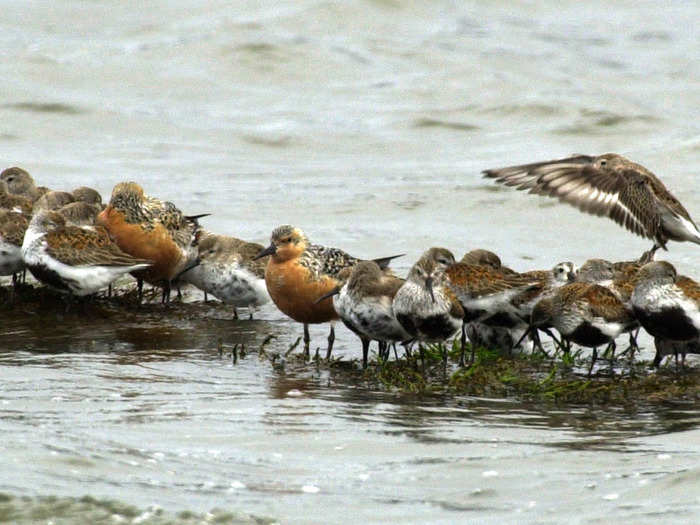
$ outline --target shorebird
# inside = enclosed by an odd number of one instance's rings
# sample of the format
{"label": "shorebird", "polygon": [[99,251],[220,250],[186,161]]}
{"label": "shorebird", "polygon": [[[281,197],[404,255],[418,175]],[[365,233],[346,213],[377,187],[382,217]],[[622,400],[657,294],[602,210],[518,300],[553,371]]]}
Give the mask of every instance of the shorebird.
{"label": "shorebird", "polygon": [[4,210],[0,210],[0,275],[12,275],[14,286],[18,284],[17,274],[23,271],[25,267],[21,251],[23,241],[29,222],[26,216],[20,213]]}
{"label": "shorebird", "polygon": [[212,294],[226,304],[234,306],[234,318],[238,318],[236,307],[249,307],[250,319],[257,307],[270,301],[264,278],[265,272],[265,262],[252,259],[265,248],[260,244],[248,242],[233,237],[211,234],[207,234],[198,240],[200,264],[181,275],[180,280],[192,284],[204,292]]}
{"label": "shorebird", "polygon": [[94,189],[86,186],[82,186],[75,189],[71,192],[73,199],[77,202],[84,202],[93,205],[97,207],[102,208],[102,198],[100,194]]}
{"label": "shorebird", "polygon": [[162,302],[167,302],[170,296],[171,284],[180,274],[198,264],[197,233],[200,228],[197,219],[205,215],[185,216],[174,204],[145,195],[141,186],[134,182],[121,182],[114,187],[109,204],[98,216],[96,223],[104,227],[121,250],[135,257],[152,261],[152,265],[144,270],[138,270],[133,274],[139,281],[139,301],[143,281],[163,287]]}
{"label": "shorebird", "polygon": [[57,290],[79,296],[92,294],[107,286],[123,274],[147,268],[152,262],[133,257],[125,253],[103,233],[73,226],[67,226],[62,215],[52,211],[41,210],[33,216],[25,234],[22,246],[22,257],[27,267],[36,279]]}
{"label": "shorebird", "polygon": [[55,210],[75,201],[74,196],[70,193],[62,191],[48,191],[40,197],[34,202],[33,209],[35,212],[40,209]]}
{"label": "shorebird", "polygon": [[411,337],[423,342],[442,342],[456,333],[462,325],[464,317],[464,311],[457,297],[449,284],[446,270],[455,264],[454,255],[447,249],[433,246],[423,254],[410,270],[406,280],[394,297],[392,305],[397,320]]}
{"label": "shorebird", "polygon": [[0,180],[5,181],[10,193],[23,196],[33,202],[39,198],[44,193],[37,188],[33,179],[27,171],[18,167],[11,167],[0,172]]}
{"label": "shorebird", "polygon": [[101,207],[82,201],[76,201],[65,205],[56,210],[59,214],[63,215],[66,220],[69,224],[77,226],[90,227],[94,226],[97,216],[101,212]]}
{"label": "shorebird", "polygon": [[16,195],[9,192],[7,183],[3,180],[0,180],[0,209],[13,211],[25,214],[26,215],[31,215],[33,206],[30,200],[20,195]]}
{"label": "shorebird", "polygon": [[527,324],[532,308],[537,301],[550,294],[559,286],[572,280],[575,270],[573,263],[559,263],[550,271],[533,271],[522,273],[505,273],[487,266],[459,263],[452,266],[447,270],[448,281],[465,311],[465,326],[463,330],[463,344],[465,334],[469,335],[472,348],[472,362],[475,348],[479,345],[490,346],[494,345],[509,351],[522,341],[522,336],[527,330]]}
{"label": "shorebird", "polygon": [[637,274],[635,287],[631,295],[631,302],[636,316],[644,329],[654,337],[674,341],[689,341],[700,337],[700,284],[687,276],[678,276],[674,267],[666,261],[655,261],[644,265]]}
{"label": "shorebird", "polygon": [[[330,322],[327,357],[330,357],[335,337],[334,322],[338,317],[330,298],[318,302],[316,301],[339,285],[339,274],[343,269],[357,264],[360,260],[339,249],[311,244],[302,230],[290,225],[282,225],[272,231],[270,245],[257,254],[254,259],[270,256],[265,269],[265,280],[268,292],[274,303],[283,313],[304,326],[304,352],[308,356],[310,339],[308,325]],[[397,256],[374,259],[381,268],[386,268],[391,260]]]}
{"label": "shorebird", "polygon": [[[604,286],[613,292],[622,302],[630,313],[634,314],[631,302],[631,295],[636,283],[636,274],[643,264],[636,261],[623,261],[614,263],[604,259],[589,259],[578,270],[576,281]],[[633,358],[635,350],[639,349],[637,341],[637,337],[640,327],[639,322],[628,324],[629,340],[629,349]]]}
{"label": "shorebird", "polygon": [[689,353],[700,354],[700,339],[693,339],[686,341],[676,341],[655,336],[654,340],[656,352],[653,362],[653,367],[658,368],[661,364],[664,357],[671,355],[675,356],[676,368],[678,371],[679,363],[679,356],[681,356],[681,367],[685,367],[686,355]]}
{"label": "shorebird", "polygon": [[373,261],[361,261],[344,271],[349,271],[349,276],[342,286],[335,287],[320,300],[333,295],[333,306],[343,323],[361,339],[363,354],[363,369],[367,364],[370,341],[374,340],[386,344],[410,341],[412,337],[399,322],[394,313],[392,302],[405,280],[383,270]]}
{"label": "shorebird", "polygon": [[563,159],[496,169],[484,170],[484,175],[508,186],[514,186],[520,190],[527,190],[531,193],[553,197],[572,205],[584,212],[599,216],[606,216],[638,235],[651,239],[654,243],[650,251],[644,255],[650,261],[658,248],[667,249],[666,245],[669,240],[681,242],[688,241],[700,244],[700,231],[680,201],[670,193],[662,182],[648,169],[617,154],[608,153],[598,156],[578,155]]}
{"label": "shorebird", "polygon": [[538,329],[554,327],[564,340],[586,347],[594,348],[589,372],[590,376],[597,357],[597,348],[602,345],[609,345],[614,351],[615,337],[637,325],[635,318],[615,294],[606,287],[595,284],[576,282],[561,286],[551,297],[543,299],[536,304],[532,312],[530,324],[533,329]]}

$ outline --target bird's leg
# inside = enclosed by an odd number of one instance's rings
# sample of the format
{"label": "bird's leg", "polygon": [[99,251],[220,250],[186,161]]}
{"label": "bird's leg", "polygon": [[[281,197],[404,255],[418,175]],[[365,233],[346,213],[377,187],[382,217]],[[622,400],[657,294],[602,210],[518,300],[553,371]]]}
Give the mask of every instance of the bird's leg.
{"label": "bird's leg", "polygon": [[393,349],[395,357],[395,360],[398,361],[398,354],[396,346],[396,342],[394,342],[390,345],[394,348]]}
{"label": "bird's leg", "polygon": [[463,321],[461,328],[461,334],[460,338],[461,346],[461,350],[459,364],[460,368],[465,366],[466,341],[466,323]]}
{"label": "bird's leg", "polygon": [[614,365],[616,347],[615,340],[611,341],[606,349],[605,353],[608,354],[609,352],[609,360],[611,369],[612,369]]}
{"label": "bird's leg", "polygon": [[640,263],[644,264],[654,261],[656,251],[662,246],[655,242],[650,250],[643,253],[639,260]]}
{"label": "bird's leg", "polygon": [[370,344],[370,340],[366,338],[362,337],[361,340],[362,345],[363,361],[363,369],[367,369],[368,360],[368,356]]}
{"label": "bird's leg", "polygon": [[208,301],[208,296],[207,291],[204,291],[204,303],[207,303]]}
{"label": "bird's leg", "polygon": [[163,283],[163,288],[161,304],[168,304],[170,301],[170,296],[172,287],[171,285],[171,281],[166,279]]}
{"label": "bird's leg", "polygon": [[308,358],[310,354],[309,350],[310,342],[310,338],[308,324],[304,323],[303,325],[304,329],[303,337],[304,347],[304,355]]}
{"label": "bird's leg", "polygon": [[588,373],[588,376],[590,379],[594,365],[597,359],[597,348],[593,348],[593,354],[592,352],[591,362]]}
{"label": "bird's leg", "polygon": [[239,318],[237,310],[237,309],[234,305],[233,310],[233,318],[234,320],[238,320]]}
{"label": "bird's leg", "polygon": [[335,340],[334,321],[330,321],[330,332],[328,336],[328,345],[326,357],[326,360],[330,361],[334,340]]}

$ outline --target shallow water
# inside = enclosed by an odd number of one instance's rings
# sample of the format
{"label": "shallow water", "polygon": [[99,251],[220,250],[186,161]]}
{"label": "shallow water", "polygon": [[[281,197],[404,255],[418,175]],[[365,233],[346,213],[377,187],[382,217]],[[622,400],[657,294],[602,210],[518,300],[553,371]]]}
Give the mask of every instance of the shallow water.
{"label": "shallow water", "polygon": [[[620,152],[645,165],[659,175],[697,218],[700,212],[696,181],[700,157],[698,31],[689,21],[700,18],[697,3],[614,2],[400,2],[375,0],[338,3],[311,1],[281,3],[175,2],[147,10],[138,2],[64,2],[49,8],[42,2],[3,5],[0,36],[0,148],[5,165],[23,165],[43,185],[65,190],[88,183],[107,196],[117,181],[133,180],[192,214],[211,212],[206,229],[265,242],[274,226],[290,222],[303,228],[312,240],[367,257],[406,252],[395,266],[404,272],[427,246],[444,245],[459,254],[475,247],[490,247],[515,269],[546,268],[561,260],[580,262],[591,256],[622,259],[638,256],[650,244],[608,222],[547,201],[496,186],[480,177],[481,169],[578,153]],[[250,354],[235,365],[216,351],[220,340],[228,353],[236,342],[253,348],[274,333],[273,349],[285,350],[301,332],[270,306],[253,321],[232,321],[226,309],[193,305],[167,312],[149,307],[123,319],[19,310],[3,317],[0,339],[0,492],[12,495],[112,498],[145,509],[154,503],[170,513],[218,509],[291,523],[352,522],[606,523],[613,519],[631,522],[692,523],[700,512],[698,407],[680,404],[628,411],[599,407],[552,407],[507,400],[419,398],[376,391],[324,371],[278,369]],[[700,277],[696,246],[674,244],[667,257],[685,273]],[[357,357],[360,345],[341,327],[336,342],[340,354]],[[312,327],[313,343],[323,347],[326,327]]]}

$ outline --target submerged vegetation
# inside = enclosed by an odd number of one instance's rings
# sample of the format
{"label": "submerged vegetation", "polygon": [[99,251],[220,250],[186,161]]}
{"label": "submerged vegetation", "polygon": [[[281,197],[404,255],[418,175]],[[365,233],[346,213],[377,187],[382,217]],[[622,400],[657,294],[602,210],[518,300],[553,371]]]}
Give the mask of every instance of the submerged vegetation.
{"label": "submerged vegetation", "polygon": [[461,350],[458,340],[450,347],[440,344],[424,346],[421,352],[415,351],[404,356],[385,360],[378,356],[366,370],[360,369],[360,360],[321,359],[318,350],[310,361],[299,352],[293,353],[296,345],[278,353],[266,350],[269,340],[260,347],[259,355],[261,359],[269,359],[276,367],[287,366],[298,370],[307,367],[326,367],[338,381],[348,379],[363,383],[369,387],[404,393],[468,395],[482,397],[516,397],[526,400],[562,403],[613,404],[622,405],[642,402],[655,403],[675,401],[700,401],[700,371],[692,368],[677,369],[672,363],[657,370],[651,370],[649,362],[633,361],[626,358],[610,361],[598,361],[601,365],[590,378],[587,373],[589,363],[580,354],[547,356],[541,353],[505,355],[487,348],[475,348],[475,359],[471,365],[459,366]]}
{"label": "submerged vegetation", "polygon": [[[641,402],[656,403],[674,401],[700,401],[700,368],[677,368],[672,359],[659,369],[651,369],[650,363],[619,356],[611,363],[609,359],[599,359],[593,374],[588,378],[589,352],[580,351],[569,354],[547,355],[540,353],[507,355],[485,348],[476,348],[473,365],[459,366],[461,351],[459,340],[450,345],[428,345],[404,354],[403,349],[383,356],[375,354],[366,370],[361,368],[361,360],[336,357],[326,360],[324,351],[317,349],[310,357],[303,354],[300,337],[290,344],[288,334],[266,333],[257,340],[239,341],[225,336],[232,333],[219,323],[210,333],[214,341],[212,351],[236,364],[245,359],[258,359],[268,362],[278,372],[313,373],[322,370],[328,373],[333,381],[363,385],[368,388],[401,393],[419,394],[464,395],[484,397],[512,397],[541,402],[627,405]],[[159,297],[155,291],[149,303],[136,307],[135,289],[130,285],[118,288],[111,298],[99,297],[72,302],[44,288],[21,285],[17,290],[0,286],[0,310],[16,317],[28,316],[27,327],[45,327],[47,316],[56,315],[67,320],[73,316],[78,327],[90,319],[139,322],[146,318],[150,321],[148,330],[156,337],[156,323],[166,328],[179,325],[183,320],[196,320],[205,325],[211,320],[223,321],[228,308],[220,303],[175,302],[168,306],[158,305]]]}

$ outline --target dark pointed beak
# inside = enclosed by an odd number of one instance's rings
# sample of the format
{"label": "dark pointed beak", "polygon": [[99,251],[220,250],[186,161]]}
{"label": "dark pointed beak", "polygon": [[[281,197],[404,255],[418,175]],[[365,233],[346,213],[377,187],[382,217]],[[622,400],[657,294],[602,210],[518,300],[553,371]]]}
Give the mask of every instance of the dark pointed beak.
{"label": "dark pointed beak", "polygon": [[271,244],[271,245],[264,249],[259,252],[253,259],[254,260],[270,255],[272,255],[276,253],[276,248],[274,244]]}
{"label": "dark pointed beak", "polygon": [[576,271],[568,272],[567,277],[568,281],[570,282],[574,282],[576,279],[578,273],[577,269]]}
{"label": "dark pointed beak", "polygon": [[430,295],[433,303],[435,303],[435,298],[433,290],[433,277],[429,277],[425,279],[426,288],[427,288]]}
{"label": "dark pointed beak", "polygon": [[340,290],[340,287],[335,287],[329,292],[323,295],[314,301],[314,304],[318,304],[324,300],[334,296],[335,295],[339,294]]}

